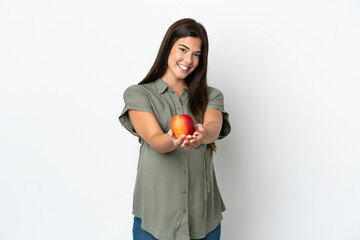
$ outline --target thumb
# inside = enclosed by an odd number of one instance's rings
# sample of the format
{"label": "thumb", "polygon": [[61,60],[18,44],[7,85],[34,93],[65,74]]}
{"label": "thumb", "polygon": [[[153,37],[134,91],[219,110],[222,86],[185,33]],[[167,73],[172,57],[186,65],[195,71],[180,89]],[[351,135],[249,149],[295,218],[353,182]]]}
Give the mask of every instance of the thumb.
{"label": "thumb", "polygon": [[203,126],[204,125],[199,125],[198,130],[199,128],[199,131],[203,133],[205,130]]}
{"label": "thumb", "polygon": [[168,135],[172,137],[173,135],[172,129],[171,129],[168,131]]}
{"label": "thumb", "polygon": [[175,141],[176,145],[179,146],[181,145],[184,140],[186,136],[184,134],[182,135],[177,139]]}

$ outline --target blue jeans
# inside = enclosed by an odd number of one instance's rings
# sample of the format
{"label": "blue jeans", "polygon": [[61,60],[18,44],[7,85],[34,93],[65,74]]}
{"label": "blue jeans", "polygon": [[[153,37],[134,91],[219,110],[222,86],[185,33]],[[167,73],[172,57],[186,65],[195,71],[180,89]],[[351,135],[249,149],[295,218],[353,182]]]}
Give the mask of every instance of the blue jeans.
{"label": "blue jeans", "polygon": [[[141,228],[141,224],[142,220],[139,218],[135,216],[134,218],[133,231],[133,240],[157,240],[154,236],[149,233]],[[220,240],[221,228],[221,223],[219,223],[217,227],[212,231],[205,236],[207,237],[200,239],[196,239],[199,240]]]}

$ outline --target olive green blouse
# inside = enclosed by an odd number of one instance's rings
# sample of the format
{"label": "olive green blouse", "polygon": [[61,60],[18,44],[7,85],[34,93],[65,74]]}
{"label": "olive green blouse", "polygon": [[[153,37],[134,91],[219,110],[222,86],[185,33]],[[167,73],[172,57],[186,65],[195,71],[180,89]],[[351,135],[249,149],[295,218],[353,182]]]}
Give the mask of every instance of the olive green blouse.
{"label": "olive green blouse", "polygon": [[[164,154],[159,154],[137,134],[133,127],[128,114],[129,109],[153,113],[157,119],[160,126],[165,134],[171,127],[171,120],[174,115],[191,114],[188,106],[187,91],[185,87],[180,98],[161,78],[151,83],[130,86],[124,93],[125,106],[119,118],[122,125],[135,136],[139,137],[140,147],[136,180],[133,199],[133,214],[142,219],[142,228],[150,233],[155,237],[162,240],[183,240],[203,238],[217,226],[222,219],[222,212],[226,210],[217,185],[212,158],[212,154],[209,148],[204,144],[190,151],[180,148]],[[228,114],[224,109],[224,101],[223,94],[215,88],[208,87],[208,100],[207,109],[215,108],[223,112],[223,124],[218,140],[229,134],[231,128],[228,118]]]}

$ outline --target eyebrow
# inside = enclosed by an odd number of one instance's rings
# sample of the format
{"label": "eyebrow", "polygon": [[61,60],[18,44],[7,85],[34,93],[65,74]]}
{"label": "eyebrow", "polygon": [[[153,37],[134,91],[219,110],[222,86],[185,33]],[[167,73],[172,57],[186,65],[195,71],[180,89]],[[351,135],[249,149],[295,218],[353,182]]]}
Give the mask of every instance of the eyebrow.
{"label": "eyebrow", "polygon": [[[183,44],[179,44],[179,46],[182,46],[189,50],[190,50],[190,48]],[[201,53],[201,51],[196,51],[196,53]]]}

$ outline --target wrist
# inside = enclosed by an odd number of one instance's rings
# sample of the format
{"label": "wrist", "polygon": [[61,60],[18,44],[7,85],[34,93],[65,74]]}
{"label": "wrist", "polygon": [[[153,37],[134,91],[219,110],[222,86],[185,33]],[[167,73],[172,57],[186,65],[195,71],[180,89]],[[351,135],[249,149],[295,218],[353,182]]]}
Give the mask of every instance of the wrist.
{"label": "wrist", "polygon": [[208,144],[208,136],[207,132],[208,132],[207,128],[204,126],[201,127],[205,130],[202,132],[203,137],[200,142],[202,143],[200,144]]}

